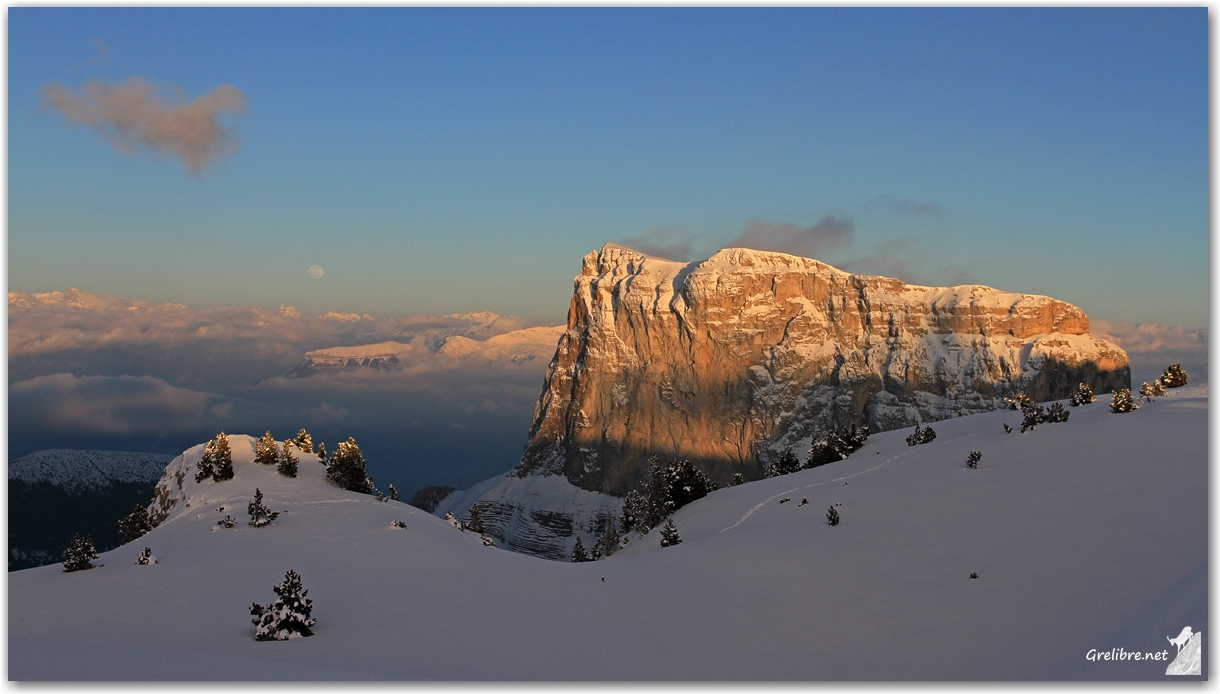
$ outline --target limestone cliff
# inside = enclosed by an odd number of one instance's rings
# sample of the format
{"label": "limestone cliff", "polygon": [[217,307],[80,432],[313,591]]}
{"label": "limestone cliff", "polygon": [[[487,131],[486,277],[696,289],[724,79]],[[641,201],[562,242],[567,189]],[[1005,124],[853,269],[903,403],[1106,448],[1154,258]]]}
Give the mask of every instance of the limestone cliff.
{"label": "limestone cliff", "polygon": [[[690,459],[722,485],[739,472],[748,480],[760,478],[772,456],[791,447],[803,461],[813,435],[854,422],[879,431],[1004,407],[1003,398],[1021,391],[1038,401],[1065,398],[1082,381],[1099,393],[1130,384],[1128,357],[1120,347],[1089,335],[1089,319],[1078,307],[1043,296],[1008,293],[978,285],[938,288],[909,285],[895,279],[849,274],[813,259],[744,249],[725,249],[703,262],[674,263],[610,244],[586,256],[570,304],[566,331],[560,338],[538,402],[523,457],[509,477],[561,476],[580,489],[619,497],[638,484],[648,456]],[[528,523],[512,507],[519,502],[536,507],[543,499],[514,501],[507,488],[486,497],[510,548]],[[535,536],[524,549],[535,552],[547,542]]]}

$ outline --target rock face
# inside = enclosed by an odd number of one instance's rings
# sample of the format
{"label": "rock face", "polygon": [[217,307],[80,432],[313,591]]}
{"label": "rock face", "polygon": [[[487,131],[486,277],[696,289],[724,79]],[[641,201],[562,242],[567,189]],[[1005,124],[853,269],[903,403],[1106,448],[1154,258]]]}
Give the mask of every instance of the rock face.
{"label": "rock face", "polygon": [[[1089,335],[1089,319],[1078,307],[1048,297],[1008,293],[978,285],[938,288],[911,285],[889,278],[849,274],[813,259],[744,249],[726,249],[701,262],[679,264],[609,244],[585,257],[569,309],[567,328],[560,339],[536,407],[526,449],[511,477],[560,476],[579,489],[618,497],[637,486],[649,456],[690,459],[721,485],[740,472],[746,480],[759,479],[773,457],[790,448],[803,460],[814,435],[853,423],[880,431],[1005,407],[1003,399],[1022,391],[1037,401],[1065,398],[1082,381],[1099,393],[1130,385],[1129,361],[1121,347]],[[534,536],[527,547],[515,545],[528,515],[545,509],[532,508],[514,515],[509,507],[484,510],[483,515],[515,518],[503,528],[505,545],[534,552],[547,543]],[[538,503],[490,492],[486,498],[496,506]],[[575,519],[576,528],[601,524],[591,519]]]}

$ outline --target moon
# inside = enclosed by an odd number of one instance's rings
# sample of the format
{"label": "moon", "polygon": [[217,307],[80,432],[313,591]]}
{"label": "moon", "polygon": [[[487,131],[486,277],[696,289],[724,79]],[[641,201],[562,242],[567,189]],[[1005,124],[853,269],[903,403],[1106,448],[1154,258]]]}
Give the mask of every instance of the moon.
{"label": "moon", "polygon": [[324,273],[323,268],[317,265],[313,265],[308,269],[308,273],[311,278],[316,280],[321,278]]}

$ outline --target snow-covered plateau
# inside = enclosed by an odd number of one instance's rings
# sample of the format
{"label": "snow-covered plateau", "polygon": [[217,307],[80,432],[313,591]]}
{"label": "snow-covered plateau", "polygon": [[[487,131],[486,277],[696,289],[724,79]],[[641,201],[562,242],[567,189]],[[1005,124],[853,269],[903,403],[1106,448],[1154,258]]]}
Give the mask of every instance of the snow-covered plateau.
{"label": "snow-covered plateau", "polygon": [[127,483],[156,481],[162,474],[172,455],[130,452],[50,449],[35,452],[9,462],[8,478],[32,484],[43,482],[62,487],[70,493],[109,486],[116,482]]}
{"label": "snow-covered plateau", "polygon": [[[1165,661],[1088,661],[1089,650],[1161,651],[1187,625],[1207,637],[1207,387],[1192,384],[1124,415],[1111,413],[1107,397],[1071,410],[1070,420],[1006,435],[1002,424],[1020,424],[1019,411],[996,411],[937,422],[934,442],[909,448],[903,428],[874,435],[846,461],[719,490],[678,510],[673,517],[682,544],[662,549],[657,528],[600,562],[555,562],[485,546],[477,536],[413,507],[340,490],[325,479],[323,465],[303,455],[298,479],[253,463],[253,437],[231,435],[235,478],[195,484],[192,472],[202,453],[202,443],[169,463],[162,504],[177,498],[165,520],[145,537],[102,555],[94,570],[65,573],[56,565],[9,573],[9,678],[13,680],[353,679],[394,680],[657,680],[1164,679]],[[315,636],[280,642],[255,642],[249,606],[269,603],[289,568],[299,573],[312,601]],[[258,488],[278,518],[265,528],[248,527],[245,509]],[[135,559],[147,545],[159,563],[140,567]],[[983,453],[977,470],[964,465],[971,450]],[[833,505],[842,521],[830,527],[825,514]],[[216,524],[227,514],[239,520],[230,530]],[[1207,648],[1202,649],[1202,678],[1207,676]]]}

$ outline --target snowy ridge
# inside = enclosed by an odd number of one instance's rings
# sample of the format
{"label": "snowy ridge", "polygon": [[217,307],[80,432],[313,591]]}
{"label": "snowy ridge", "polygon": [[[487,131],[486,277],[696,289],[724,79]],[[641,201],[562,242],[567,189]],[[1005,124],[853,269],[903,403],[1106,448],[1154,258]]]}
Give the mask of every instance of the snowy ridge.
{"label": "snowy ridge", "polygon": [[[161,525],[137,541],[101,555],[101,569],[70,574],[52,565],[9,574],[9,678],[16,680],[56,679],[697,680],[1164,680],[1167,662],[1089,662],[1083,656],[1091,647],[1175,653],[1165,639],[1188,625],[1207,630],[1208,387],[1187,386],[1127,414],[1112,414],[1104,401],[1070,409],[1070,420],[1006,435],[1001,424],[1019,422],[1020,412],[1000,411],[937,422],[935,442],[908,448],[904,429],[876,434],[847,460],[810,470],[721,489],[673,514],[681,545],[661,549],[658,531],[635,537],[608,559],[589,563],[552,562],[486,547],[475,537],[413,507],[340,490],[327,482],[321,465],[303,460],[296,480],[252,462],[251,437],[231,436],[235,478],[196,485],[190,472],[202,446],[186,451],[172,468],[186,479],[179,502]],[[282,644],[256,642],[247,607],[268,602],[288,568],[299,573],[313,603],[317,635]],[[245,510],[257,487],[278,518],[266,528],[248,527]],[[160,563],[137,567],[135,557],[147,545]],[[553,479],[526,492],[566,494]],[[963,464],[970,450],[983,451],[978,470]],[[843,522],[831,528],[824,515],[835,504]],[[239,521],[231,530],[215,525],[227,513]]]}
{"label": "snowy ridge", "polygon": [[72,493],[105,487],[116,482],[127,483],[156,481],[162,475],[168,462],[172,459],[171,455],[129,452],[59,449],[47,449],[30,454],[9,462],[9,479],[32,483],[44,482],[59,486]]}

